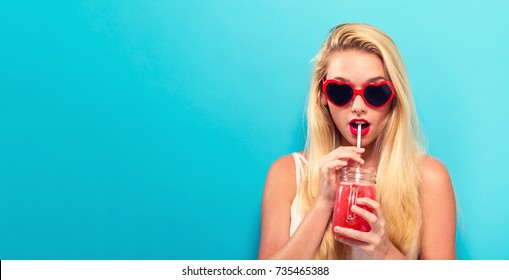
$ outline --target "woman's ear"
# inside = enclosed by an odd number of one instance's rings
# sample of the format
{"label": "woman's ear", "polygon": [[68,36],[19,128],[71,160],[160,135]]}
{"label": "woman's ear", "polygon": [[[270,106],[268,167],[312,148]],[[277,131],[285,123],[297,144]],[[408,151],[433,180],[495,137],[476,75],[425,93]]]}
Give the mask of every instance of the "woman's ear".
{"label": "woman's ear", "polygon": [[328,105],[328,103],[327,99],[323,93],[321,91],[320,95],[320,99],[321,103],[324,107],[327,107]]}

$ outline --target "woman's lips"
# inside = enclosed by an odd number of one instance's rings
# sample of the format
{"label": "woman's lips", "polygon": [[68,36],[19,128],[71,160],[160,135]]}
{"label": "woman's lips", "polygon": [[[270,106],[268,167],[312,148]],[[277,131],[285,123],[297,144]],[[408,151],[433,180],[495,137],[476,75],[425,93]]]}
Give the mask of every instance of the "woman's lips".
{"label": "woman's lips", "polygon": [[364,136],[369,132],[370,128],[370,123],[367,121],[363,119],[354,119],[350,121],[349,125],[351,133],[356,137],[357,137],[358,131],[358,127],[359,123],[362,123],[361,132],[361,136]]}

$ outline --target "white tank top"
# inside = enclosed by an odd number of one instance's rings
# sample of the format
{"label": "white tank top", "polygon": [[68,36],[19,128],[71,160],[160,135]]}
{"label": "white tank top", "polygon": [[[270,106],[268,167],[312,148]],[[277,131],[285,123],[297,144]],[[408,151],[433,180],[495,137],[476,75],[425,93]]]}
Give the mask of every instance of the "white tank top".
{"label": "white tank top", "polygon": [[301,212],[301,201],[299,198],[299,191],[301,180],[304,174],[305,165],[307,164],[307,160],[302,154],[298,153],[291,153],[294,159],[296,171],[296,194],[291,206],[291,213],[290,236],[292,236],[301,222],[303,218]]}

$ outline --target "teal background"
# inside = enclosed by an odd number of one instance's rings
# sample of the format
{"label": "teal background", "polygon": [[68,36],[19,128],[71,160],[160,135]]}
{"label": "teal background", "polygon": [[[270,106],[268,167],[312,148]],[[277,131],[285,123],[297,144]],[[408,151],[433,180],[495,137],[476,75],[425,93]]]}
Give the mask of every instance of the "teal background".
{"label": "teal background", "polygon": [[474,3],[462,1],[166,1],[2,1],[0,5],[0,214],[0,259],[256,259],[258,246],[261,198],[266,171],[275,159],[290,152],[301,150],[304,143],[303,111],[312,67],[311,61],[332,26],[349,21],[370,23],[387,32],[398,45],[407,65],[420,117],[427,136],[429,152],[447,165],[454,182],[459,208],[457,249],[459,259],[509,259],[507,208],[507,127],[509,96],[508,78],[509,46],[508,1],[486,1]]}

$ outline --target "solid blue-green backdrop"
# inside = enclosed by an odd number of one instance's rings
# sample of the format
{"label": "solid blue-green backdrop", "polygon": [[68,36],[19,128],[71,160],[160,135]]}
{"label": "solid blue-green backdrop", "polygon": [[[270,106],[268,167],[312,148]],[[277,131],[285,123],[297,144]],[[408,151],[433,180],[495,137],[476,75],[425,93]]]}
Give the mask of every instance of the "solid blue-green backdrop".
{"label": "solid blue-green backdrop", "polygon": [[509,4],[503,1],[483,1],[475,3],[460,1],[277,1],[118,1],[108,0],[54,1],[1,1],[0,9],[0,213],[0,259],[256,259],[258,247],[261,199],[266,172],[273,161],[282,155],[303,149],[305,130],[303,114],[312,66],[312,60],[331,27],[344,22],[364,22],[377,26],[389,34],[398,45],[407,66],[420,118],[427,136],[429,153],[448,165],[455,187],[459,209],[457,246],[459,259],[509,259],[509,252],[506,198],[509,194],[505,179],[508,154],[506,147],[509,89],[505,84],[509,75],[509,25],[506,20]]}

